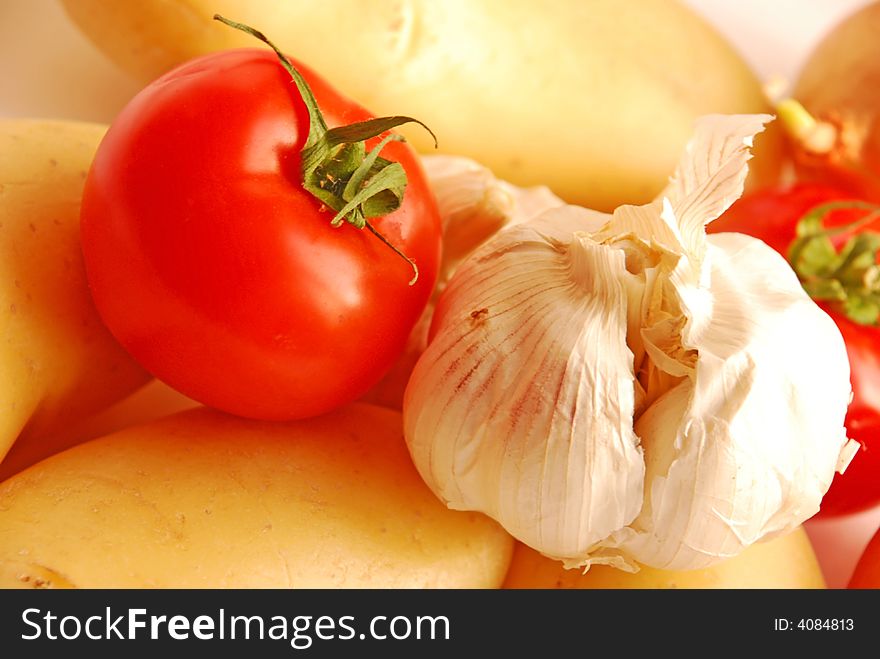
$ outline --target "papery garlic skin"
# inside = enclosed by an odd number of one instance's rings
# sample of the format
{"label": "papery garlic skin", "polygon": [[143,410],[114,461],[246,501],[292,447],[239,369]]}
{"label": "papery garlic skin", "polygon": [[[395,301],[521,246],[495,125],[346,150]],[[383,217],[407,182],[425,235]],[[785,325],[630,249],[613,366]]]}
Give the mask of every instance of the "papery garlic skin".
{"label": "papery garlic skin", "polygon": [[431,319],[436,301],[445,288],[447,282],[463,259],[505,226],[517,224],[533,217],[548,209],[565,205],[546,187],[519,188],[497,178],[489,169],[468,158],[445,155],[427,155],[420,158],[437,203],[442,225],[443,239],[443,251],[436,284],[431,299],[411,332],[404,350],[384,378],[364,396],[363,400],[395,409],[401,409],[404,390],[416,361],[427,345]]}
{"label": "papery garlic skin", "polygon": [[524,189],[497,178],[488,168],[468,158],[448,155],[422,155],[420,160],[437,203],[443,230],[443,255],[435,297],[444,290],[446,283],[462,260],[504,227],[520,223],[536,216],[545,211],[566,204],[543,185]]}
{"label": "papery garlic skin", "polygon": [[747,115],[703,118],[668,189],[652,205],[620,207],[612,216],[570,206],[553,209],[498,234],[459,266],[437,306],[432,327],[434,338],[415,367],[404,401],[405,433],[415,464],[430,487],[452,508],[482,511],[500,522],[512,535],[541,552],[573,566],[606,563],[632,570],[637,562],[662,569],[698,569],[737,554],[753,542],[790,530],[815,513],[839,463],[845,464],[853,448],[842,425],[850,395],[849,368],[843,341],[833,321],[809,299],[785,260],[758,240],[730,233],[707,237],[704,228],[741,194],[751,138],[769,117]]}

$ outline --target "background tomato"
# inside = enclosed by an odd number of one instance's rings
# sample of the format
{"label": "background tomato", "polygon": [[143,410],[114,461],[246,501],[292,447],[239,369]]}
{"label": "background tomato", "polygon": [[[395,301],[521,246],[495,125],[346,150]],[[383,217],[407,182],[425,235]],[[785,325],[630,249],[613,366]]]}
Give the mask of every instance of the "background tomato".
{"label": "background tomato", "polygon": [[[405,144],[392,142],[382,152],[382,157],[402,163],[409,181],[401,208],[371,223],[395,246],[418,264],[421,276],[411,287],[412,267],[373,234],[347,224],[331,228],[333,213],[301,187],[300,153],[310,125],[307,110],[290,77],[270,50],[246,49],[207,55],[169,72],[141,91],[116,118],[100,147],[86,182],[82,212],[82,239],[90,285],[100,314],[115,336],[148,370],[181,392],[201,402],[243,416],[271,419],[301,418],[324,412],[361,395],[382,376],[402,349],[432,290],[440,253],[440,221],[417,158]],[[335,91],[299,64],[330,127],[366,120],[370,115]]]}
{"label": "background tomato", "polygon": [[[847,347],[854,396],[845,421],[849,436],[861,443],[861,449],[844,474],[836,474],[830,490],[823,499],[819,516],[846,514],[866,509],[880,502],[880,328],[876,325],[866,325],[855,323],[826,302],[820,302],[839,327]],[[759,238],[785,256],[796,235],[797,222],[812,208],[832,201],[852,199],[847,189],[819,183],[801,183],[789,188],[769,189],[741,198],[721,217],[707,227],[710,233],[732,231],[744,233]],[[826,227],[840,226],[849,224],[865,216],[867,211],[859,209],[839,209],[829,213],[823,220]],[[844,232],[833,237],[832,242],[839,247],[850,237],[850,233]],[[880,230],[880,219],[863,229]]]}
{"label": "background tomato", "polygon": [[[788,248],[796,236],[797,222],[812,208],[832,201],[853,199],[852,194],[848,189],[824,183],[799,183],[789,187],[771,188],[746,195],[737,200],[721,217],[709,224],[707,228],[709,233],[734,232],[746,233],[760,239],[786,257]],[[865,214],[863,210],[835,210],[825,217],[825,226],[836,226],[851,223]],[[845,234],[836,239],[841,242]]]}

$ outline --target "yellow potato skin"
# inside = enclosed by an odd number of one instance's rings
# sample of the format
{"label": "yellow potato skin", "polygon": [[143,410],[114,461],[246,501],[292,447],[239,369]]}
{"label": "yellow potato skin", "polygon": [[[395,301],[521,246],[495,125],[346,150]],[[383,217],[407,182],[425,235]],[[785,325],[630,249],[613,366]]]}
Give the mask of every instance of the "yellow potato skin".
{"label": "yellow potato skin", "polygon": [[801,527],[786,535],[766,542],[752,545],[739,555],[709,568],[690,571],[677,571],[661,570],[642,566],[638,573],[629,573],[603,565],[593,566],[585,575],[579,570],[566,570],[560,562],[545,557],[524,545],[517,543],[511,565],[503,587],[507,589],[732,589],[743,588],[766,589],[824,589],[826,584],[808,536]]}
{"label": "yellow potato skin", "polygon": [[425,486],[412,465],[402,435],[400,413],[373,406],[358,403],[316,419],[281,424],[244,420],[200,407],[80,445],[37,464],[0,485],[0,587],[265,588],[391,588],[418,587],[494,588],[502,584],[514,542],[497,524],[480,514],[447,510]]}
{"label": "yellow potato skin", "polygon": [[57,121],[1,119],[0,124],[0,461],[16,440],[31,442],[61,430],[73,421],[121,399],[148,380],[149,376],[127,355],[101,323],[88,291],[79,238],[79,206],[86,172],[105,129],[102,125]]}
{"label": "yellow potato skin", "polygon": [[0,483],[24,469],[50,456],[91,439],[97,438],[128,427],[145,423],[187,409],[200,405],[159,381],[154,379],[122,400],[93,414],[77,419],[56,432],[37,438],[25,438],[13,444],[6,456],[0,463]]}
{"label": "yellow potato skin", "polygon": [[[211,20],[215,12],[261,29],[286,52],[319,72],[336,87],[378,115],[406,114],[421,119],[437,133],[441,152],[469,156],[486,165],[500,177],[522,186],[547,184],[564,200],[607,212],[620,204],[649,202],[666,184],[692,131],[695,118],[706,113],[744,113],[769,111],[757,80],[739,56],[704,20],[673,0],[559,0],[550,7],[532,0],[419,0],[367,3],[357,0],[143,0],[135,4],[110,0],[62,0],[71,18],[102,50],[145,82],[193,56],[228,47],[261,47],[255,39]],[[781,141],[774,127],[759,139],[750,183],[757,185],[772,183],[779,174]],[[433,141],[419,126],[400,129],[419,150],[433,153]]]}

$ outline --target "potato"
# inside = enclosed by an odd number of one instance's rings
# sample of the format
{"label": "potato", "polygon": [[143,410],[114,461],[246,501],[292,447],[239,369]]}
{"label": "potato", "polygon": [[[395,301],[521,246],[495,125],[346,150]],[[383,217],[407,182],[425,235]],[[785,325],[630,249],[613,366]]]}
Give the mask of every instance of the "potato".
{"label": "potato", "polygon": [[[111,0],[62,0],[69,15],[94,42],[121,65],[147,81],[188,58],[226,47],[261,46],[255,39],[211,20],[215,12],[261,29],[286,52],[324,75],[331,83],[378,115],[412,115],[427,123],[438,136],[442,152],[470,156],[513,183],[528,186],[545,183],[567,201],[606,211],[622,203],[646,203],[665,185],[692,130],[695,118],[706,113],[762,112],[768,109],[757,80],[741,59],[712,28],[688,8],[670,0],[560,0],[551,7],[529,0],[458,0],[367,3],[357,0],[144,0],[134,3]],[[755,184],[770,183],[779,172],[779,139],[774,129],[760,139],[752,179]],[[401,129],[420,150],[433,151],[433,143],[421,127]]]}
{"label": "potato", "polygon": [[124,399],[98,412],[76,420],[47,436],[25,438],[13,444],[6,456],[0,463],[0,483],[45,458],[78,444],[131,426],[143,423],[186,409],[198,406],[196,402],[175,391],[160,381],[155,379]]}
{"label": "potato", "polygon": [[0,485],[0,587],[243,587],[376,587],[499,587],[512,552],[512,540],[496,523],[479,514],[447,510],[426,487],[413,467],[403,440],[400,413],[373,406],[358,403],[316,419],[282,424],[244,420],[200,407],[74,447],[27,469]]}
{"label": "potato", "polygon": [[149,376],[127,355],[101,323],[89,294],[79,240],[79,205],[86,172],[106,127],[92,124],[48,121],[0,120],[0,338],[0,460],[15,440],[33,441],[59,431],[76,419],[119,400],[147,381]]}
{"label": "potato", "polygon": [[504,587],[510,589],[540,588],[559,589],[669,589],[673,588],[688,589],[770,588],[775,589],[825,589],[825,582],[814,552],[806,533],[801,527],[790,533],[769,541],[753,545],[737,556],[709,568],[690,571],[672,571],[643,567],[636,573],[629,573],[603,565],[593,566],[585,575],[579,570],[565,570],[560,562],[545,557],[522,544],[517,544]]}

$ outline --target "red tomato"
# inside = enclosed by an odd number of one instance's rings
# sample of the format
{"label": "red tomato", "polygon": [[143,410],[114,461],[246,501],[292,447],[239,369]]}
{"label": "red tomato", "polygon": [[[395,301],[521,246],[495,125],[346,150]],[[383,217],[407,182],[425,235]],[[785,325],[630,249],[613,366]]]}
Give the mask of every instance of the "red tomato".
{"label": "red tomato", "polygon": [[[238,415],[268,419],[291,419],[319,414],[358,397],[376,383],[400,353],[434,286],[439,259],[441,228],[436,205],[414,152],[401,142],[386,145],[381,157],[401,163],[409,179],[401,208],[370,222],[387,240],[419,266],[419,280],[411,287],[412,267],[373,234],[346,223],[335,229],[330,223],[334,213],[301,187],[301,151],[310,126],[306,107],[290,77],[271,50],[245,49],[208,55],[180,66],[146,87],[117,117],[100,147],[86,181],[82,210],[82,240],[89,281],[99,312],[114,335],[148,370],[181,392],[201,402]],[[294,63],[308,82],[330,128],[372,118],[302,66]]]}
{"label": "red tomato", "polygon": [[875,589],[880,588],[880,528],[870,541],[859,559],[849,582],[848,587],[852,589]]}
{"label": "red tomato", "polygon": [[[818,302],[838,324],[847,347],[854,397],[845,422],[849,436],[861,443],[861,449],[844,474],[836,474],[831,487],[823,500],[819,516],[839,515],[866,509],[880,502],[880,328],[876,325],[864,325],[851,321],[830,303]],[[740,232],[759,238],[785,256],[796,235],[795,231],[798,221],[812,208],[830,201],[852,199],[845,190],[824,184],[802,183],[786,189],[769,189],[741,198],[720,218],[708,226],[709,233]],[[831,211],[823,223],[828,227],[849,224],[866,215],[866,210],[848,209]],[[842,233],[831,240],[839,248],[852,234]],[[861,230],[880,231],[880,220]]]}

